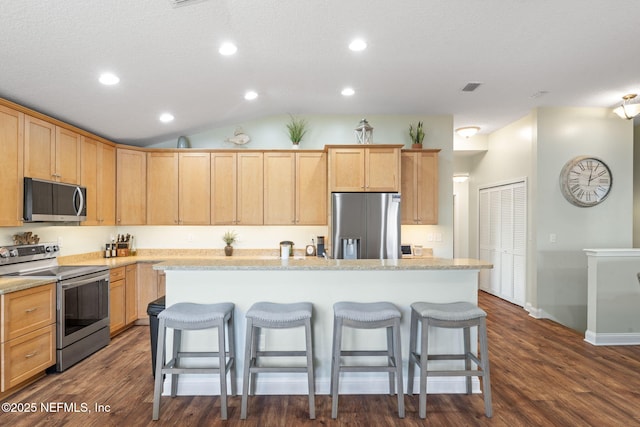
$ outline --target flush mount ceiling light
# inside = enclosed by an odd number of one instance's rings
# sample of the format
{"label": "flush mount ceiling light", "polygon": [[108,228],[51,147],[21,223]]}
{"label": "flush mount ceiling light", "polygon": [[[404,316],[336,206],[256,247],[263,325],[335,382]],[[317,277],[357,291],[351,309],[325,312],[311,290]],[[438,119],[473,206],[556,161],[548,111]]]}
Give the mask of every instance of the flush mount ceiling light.
{"label": "flush mount ceiling light", "polygon": [[460,173],[458,174],[454,174],[453,177],[453,182],[459,183],[466,182],[469,178],[469,174],[467,173]]}
{"label": "flush mount ceiling light", "polygon": [[219,53],[224,56],[230,56],[236,53],[237,51],[237,47],[234,43],[226,42],[221,45],[219,49]]}
{"label": "flush mount ceiling light", "polygon": [[625,119],[632,119],[637,116],[640,112],[640,103],[632,101],[638,96],[635,94],[628,94],[623,96],[623,100],[622,104],[613,110],[620,118]]}
{"label": "flush mount ceiling light", "polygon": [[354,39],[349,45],[349,49],[353,51],[362,51],[366,49],[367,48],[367,44],[364,40],[360,39]]}
{"label": "flush mount ceiling light", "polygon": [[465,138],[469,138],[474,136],[480,129],[479,127],[475,126],[471,126],[467,127],[462,127],[455,130],[458,135]]}
{"label": "flush mount ceiling light", "polygon": [[247,91],[244,96],[245,100],[254,100],[258,97],[258,93],[254,91]]}
{"label": "flush mount ceiling light", "polygon": [[353,96],[355,93],[354,89],[350,87],[345,87],[341,92],[342,95],[345,96]]}
{"label": "flush mount ceiling light", "polygon": [[172,114],[168,113],[164,113],[159,116],[159,120],[164,123],[168,123],[174,120],[174,116]]}
{"label": "flush mount ceiling light", "polygon": [[104,85],[113,85],[118,84],[120,80],[119,77],[112,73],[104,73],[99,76],[99,82]]}

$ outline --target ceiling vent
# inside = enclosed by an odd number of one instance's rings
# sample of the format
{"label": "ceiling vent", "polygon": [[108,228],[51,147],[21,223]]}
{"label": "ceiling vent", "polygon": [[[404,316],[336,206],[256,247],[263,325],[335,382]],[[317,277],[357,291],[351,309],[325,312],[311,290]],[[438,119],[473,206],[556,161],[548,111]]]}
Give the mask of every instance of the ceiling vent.
{"label": "ceiling vent", "polygon": [[170,5],[174,8],[185,6],[202,2],[207,0],[169,0]]}
{"label": "ceiling vent", "polygon": [[463,92],[472,92],[476,90],[482,83],[476,82],[469,82],[471,83],[467,83],[462,89]]}

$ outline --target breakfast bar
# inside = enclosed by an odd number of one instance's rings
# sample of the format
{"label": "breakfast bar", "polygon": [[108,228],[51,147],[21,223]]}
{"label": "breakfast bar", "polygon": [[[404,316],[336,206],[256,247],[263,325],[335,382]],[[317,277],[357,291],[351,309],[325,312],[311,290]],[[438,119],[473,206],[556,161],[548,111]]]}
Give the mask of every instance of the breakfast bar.
{"label": "breakfast bar", "polygon": [[[408,361],[410,304],[417,301],[444,302],[465,301],[477,304],[479,270],[492,268],[491,264],[477,259],[457,259],[423,258],[392,260],[336,260],[311,257],[283,259],[273,257],[257,258],[228,257],[224,258],[200,258],[171,260],[154,265],[154,269],[166,271],[166,307],[179,302],[215,303],[220,302],[231,302],[235,304],[235,341],[239,356],[243,354],[246,312],[253,303],[260,301],[281,302],[285,303],[307,301],[313,303],[313,342],[317,393],[329,394],[333,317],[333,303],[340,301],[370,302],[385,301],[394,303],[402,312],[401,332],[403,364],[405,381]],[[279,376],[257,377],[256,394],[304,394],[307,390],[305,375],[283,374]],[[340,392],[350,394],[383,394],[388,392],[388,378],[387,374],[359,373],[343,378],[340,383]],[[207,395],[220,393],[217,378],[193,375],[179,379],[178,395]],[[302,328],[291,330],[268,330],[259,344],[260,348],[283,347],[304,343]],[[384,347],[387,339],[382,330],[359,331],[357,337],[346,330],[343,336],[343,347]],[[430,342],[437,353],[461,351],[462,340],[453,335],[461,331],[433,330]],[[198,351],[216,348],[216,334],[200,331],[188,331],[183,338],[183,349]],[[428,391],[442,393],[465,393],[465,378],[436,378],[429,381]],[[242,372],[243,364],[242,356],[237,359],[237,372]],[[443,366],[457,362],[443,361]],[[479,391],[477,381],[473,391]],[[240,375],[236,380],[240,386]]]}

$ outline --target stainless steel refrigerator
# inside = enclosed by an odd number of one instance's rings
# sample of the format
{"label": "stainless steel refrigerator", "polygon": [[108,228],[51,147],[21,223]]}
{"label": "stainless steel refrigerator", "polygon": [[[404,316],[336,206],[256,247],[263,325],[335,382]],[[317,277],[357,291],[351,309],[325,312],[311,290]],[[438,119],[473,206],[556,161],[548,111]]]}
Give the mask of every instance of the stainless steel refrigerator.
{"label": "stainless steel refrigerator", "polygon": [[332,193],[332,257],[336,259],[397,259],[401,257],[400,197],[399,193]]}

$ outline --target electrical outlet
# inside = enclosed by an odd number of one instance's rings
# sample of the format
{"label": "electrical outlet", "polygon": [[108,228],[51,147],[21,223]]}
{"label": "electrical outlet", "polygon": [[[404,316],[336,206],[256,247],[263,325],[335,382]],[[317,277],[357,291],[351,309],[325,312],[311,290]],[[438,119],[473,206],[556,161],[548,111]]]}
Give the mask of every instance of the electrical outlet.
{"label": "electrical outlet", "polygon": [[432,242],[434,239],[433,233],[427,233],[427,241]]}

